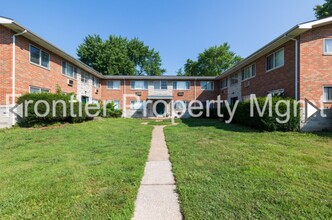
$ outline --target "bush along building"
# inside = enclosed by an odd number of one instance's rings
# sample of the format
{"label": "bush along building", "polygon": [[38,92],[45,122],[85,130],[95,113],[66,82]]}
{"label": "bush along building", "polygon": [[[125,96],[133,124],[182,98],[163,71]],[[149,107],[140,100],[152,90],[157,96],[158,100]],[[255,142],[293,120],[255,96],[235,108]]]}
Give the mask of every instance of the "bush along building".
{"label": "bush along building", "polygon": [[[215,77],[165,76],[127,76],[123,75],[107,76],[101,74],[63,51],[14,21],[4,17],[0,17],[0,127],[13,125],[16,121],[14,115],[9,110],[16,102],[18,96],[27,93],[56,92],[59,86],[63,93],[72,93],[76,95],[77,100],[86,103],[95,103],[101,101],[113,101],[117,108],[122,108],[124,117],[167,117],[171,115],[171,101],[181,100],[187,103],[193,100],[216,100],[218,96],[232,103],[249,99],[251,94],[262,97],[269,94],[292,98],[301,102],[301,130],[306,131],[332,129],[332,17],[304,23],[297,25],[226,71]],[[147,108],[147,115],[143,115],[141,102],[136,100],[138,96],[141,101],[151,101]],[[157,115],[153,112],[151,107],[154,103],[158,103],[156,107]]]}

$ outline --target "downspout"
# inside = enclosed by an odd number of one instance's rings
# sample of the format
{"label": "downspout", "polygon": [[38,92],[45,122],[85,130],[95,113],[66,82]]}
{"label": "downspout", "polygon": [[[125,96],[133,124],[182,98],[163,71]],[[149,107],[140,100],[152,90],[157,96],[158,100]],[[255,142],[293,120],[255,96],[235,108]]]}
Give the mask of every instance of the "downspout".
{"label": "downspout", "polygon": [[299,100],[298,93],[298,59],[299,61],[298,55],[299,57],[298,52],[298,40],[294,38],[288,37],[286,34],[286,38],[287,37],[293,41],[295,42],[295,100],[297,101]]}
{"label": "downspout", "polygon": [[[23,31],[23,32],[15,34],[12,36],[13,40],[12,58],[12,107],[16,106],[15,105],[16,87],[16,37],[20,35],[22,35],[28,31],[26,30]],[[12,125],[15,125],[15,117],[14,113],[12,113]],[[13,109],[13,112],[17,111],[14,109]]]}
{"label": "downspout", "polygon": [[195,78],[194,81],[194,99],[195,101],[197,97],[196,90],[196,85],[197,87],[196,82],[197,78]]}
{"label": "downspout", "polygon": [[123,113],[124,117],[127,117],[126,112],[126,103],[127,99],[125,98],[124,98],[126,94],[126,81],[124,77],[123,78]]}

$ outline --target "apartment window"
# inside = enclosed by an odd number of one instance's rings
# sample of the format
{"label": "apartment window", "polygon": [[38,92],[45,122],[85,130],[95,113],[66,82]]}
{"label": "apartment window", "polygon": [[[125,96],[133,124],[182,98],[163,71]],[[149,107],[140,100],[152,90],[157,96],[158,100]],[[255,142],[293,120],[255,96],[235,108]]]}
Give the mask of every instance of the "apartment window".
{"label": "apartment window", "polygon": [[50,57],[49,53],[46,52],[34,46],[30,45],[30,62],[46,68],[49,68],[50,66]]}
{"label": "apartment window", "polygon": [[239,80],[238,79],[238,73],[234,73],[236,74],[232,74],[230,77],[230,85],[236,85],[237,84]]}
{"label": "apartment window", "polygon": [[173,82],[173,89],[176,90],[189,90],[190,86],[190,82],[188,81],[177,81]]}
{"label": "apartment window", "polygon": [[118,100],[113,100],[115,110],[116,109],[120,109],[120,101]]}
{"label": "apartment window", "polygon": [[332,39],[324,39],[324,54],[327,54],[332,55]]}
{"label": "apartment window", "polygon": [[332,86],[328,86],[330,87],[324,87],[324,101],[332,102]]}
{"label": "apartment window", "polygon": [[84,83],[88,83],[89,79],[90,78],[88,73],[84,72],[82,72],[81,77],[81,82]]}
{"label": "apartment window", "polygon": [[189,103],[189,101],[176,101],[174,104],[175,111],[176,110],[182,110],[188,107]]}
{"label": "apartment window", "polygon": [[120,105],[120,101],[118,100],[109,100],[108,103],[113,103],[115,109],[120,109],[121,108]]}
{"label": "apartment window", "polygon": [[226,78],[221,81],[221,86],[220,84],[221,89],[226,88],[227,88],[227,83],[228,79]]}
{"label": "apartment window", "polygon": [[266,57],[266,70],[269,71],[280,67],[284,65],[284,48],[273,53]]}
{"label": "apartment window", "polygon": [[32,93],[47,93],[51,90],[47,89],[46,89],[38,87],[30,86],[29,90],[31,94]]}
{"label": "apartment window", "polygon": [[142,110],[143,108],[143,102],[141,101],[131,101],[130,104],[130,109],[135,110]]}
{"label": "apartment window", "polygon": [[91,78],[93,79],[93,86],[97,88],[100,88],[100,79],[99,79],[96,77]]}
{"label": "apartment window", "polygon": [[72,65],[64,61],[62,63],[62,74],[63,74],[70,77],[75,78],[76,78],[76,68]]}
{"label": "apartment window", "polygon": [[144,90],[148,89],[148,81],[131,81],[131,89],[140,90]]}
{"label": "apartment window", "polygon": [[200,84],[201,90],[214,90],[214,82],[212,81],[201,81]]}
{"label": "apartment window", "polygon": [[118,80],[108,80],[107,83],[107,89],[112,89],[119,90],[120,88],[120,81]]}
{"label": "apartment window", "polygon": [[256,66],[257,65],[253,64],[247,67],[242,70],[242,80],[250,79],[251,78],[255,77],[256,73]]}
{"label": "apartment window", "polygon": [[167,90],[167,81],[156,81],[152,82],[154,83],[154,89],[157,90]]}

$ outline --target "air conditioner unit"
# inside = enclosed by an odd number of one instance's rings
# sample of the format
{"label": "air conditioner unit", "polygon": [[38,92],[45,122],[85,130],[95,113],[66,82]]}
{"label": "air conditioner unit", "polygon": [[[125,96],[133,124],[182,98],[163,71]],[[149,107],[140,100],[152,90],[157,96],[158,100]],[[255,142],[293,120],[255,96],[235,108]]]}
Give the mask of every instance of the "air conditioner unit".
{"label": "air conditioner unit", "polygon": [[69,86],[73,86],[74,82],[73,80],[69,79],[68,78],[67,83]]}
{"label": "air conditioner unit", "polygon": [[143,94],[141,92],[137,92],[135,93],[137,96],[141,96]]}
{"label": "air conditioner unit", "polygon": [[184,92],[178,92],[177,95],[180,96],[184,96]]}
{"label": "air conditioner unit", "polygon": [[250,81],[245,81],[244,83],[244,87],[249,87],[250,85]]}

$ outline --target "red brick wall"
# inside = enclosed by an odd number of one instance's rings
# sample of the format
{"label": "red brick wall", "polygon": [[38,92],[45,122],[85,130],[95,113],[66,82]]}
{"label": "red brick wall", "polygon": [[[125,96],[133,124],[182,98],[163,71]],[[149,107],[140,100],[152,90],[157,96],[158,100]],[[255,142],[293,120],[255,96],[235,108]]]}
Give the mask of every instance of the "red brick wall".
{"label": "red brick wall", "polygon": [[[29,86],[34,86],[43,88],[50,89],[50,92],[55,92],[58,84],[61,87],[62,91],[68,93],[77,93],[77,81],[78,80],[74,79],[74,86],[68,86],[67,81],[69,78],[62,74],[62,59],[58,56],[48,51],[36,44],[31,42],[23,36],[19,36],[17,39],[16,54],[16,88],[17,86],[16,94],[24,94],[29,92]],[[49,53],[50,55],[50,69],[47,69],[34,64],[30,63],[29,56],[29,47],[30,43],[35,46]]]}
{"label": "red brick wall", "polygon": [[[102,96],[102,100],[120,100],[121,107],[123,107],[124,82],[123,80],[120,80],[120,88],[119,90],[107,89],[107,80],[103,80],[102,83],[101,92]],[[190,80],[190,89],[188,90],[173,90],[173,98],[176,102],[176,100],[191,101],[195,99],[195,91],[194,80]],[[217,81],[215,81],[215,90],[213,91],[205,91],[201,90],[199,81],[197,81],[196,84],[196,94],[197,100],[216,100],[217,96],[219,93],[219,89]],[[125,88],[126,94],[129,94],[134,95],[138,92],[141,92],[141,97],[140,95],[141,100],[147,100],[148,94],[148,90],[132,90],[130,87],[130,80],[126,80],[126,84]],[[127,98],[127,105],[129,105],[131,100],[135,100],[135,98]],[[178,96],[178,92],[184,92],[183,96]]]}
{"label": "red brick wall", "polygon": [[[328,25],[326,26],[310,30],[302,35],[300,41],[300,52],[301,50],[300,59],[300,78],[299,76],[300,84],[300,100],[306,99],[311,100],[318,102],[323,94],[323,86],[326,85],[332,86],[332,56],[324,55],[323,52],[323,42],[324,38],[332,38],[332,25]],[[332,107],[332,103],[325,103],[324,106],[327,107]]]}
{"label": "red brick wall", "polygon": [[13,33],[8,29],[1,25],[0,26],[0,84],[1,82],[0,91],[0,105],[5,105],[6,103],[6,94],[11,94],[12,92],[12,43],[12,39],[11,37]]}
{"label": "red brick wall", "polygon": [[266,56],[272,53],[267,54],[252,62],[256,64],[256,75],[254,78],[247,80],[251,83],[249,87],[245,87],[245,83],[242,81],[242,96],[246,96],[252,94],[256,94],[256,96],[266,96],[268,91],[279,89],[284,89],[286,97],[290,97],[295,98],[295,43],[292,41],[290,41],[273,51],[272,52],[276,51],[284,47],[284,66],[281,67],[268,72],[266,70]]}

